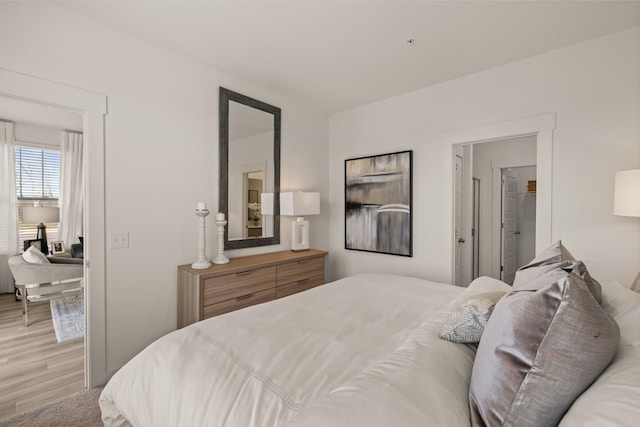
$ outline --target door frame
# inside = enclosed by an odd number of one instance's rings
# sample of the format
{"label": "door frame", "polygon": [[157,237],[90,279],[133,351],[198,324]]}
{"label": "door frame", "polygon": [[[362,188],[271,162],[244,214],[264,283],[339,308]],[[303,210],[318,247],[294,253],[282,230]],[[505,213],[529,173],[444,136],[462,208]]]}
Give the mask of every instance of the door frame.
{"label": "door frame", "polygon": [[556,113],[545,113],[528,117],[511,119],[503,121],[447,131],[443,135],[443,144],[444,164],[445,201],[450,206],[448,219],[450,232],[450,238],[447,243],[450,255],[450,281],[452,281],[455,273],[455,248],[453,244],[454,238],[454,202],[453,191],[455,175],[455,154],[457,145],[482,143],[532,135],[536,136],[537,195],[536,212],[536,252],[550,245],[552,237],[552,173],[553,131],[556,125]]}
{"label": "door frame", "polygon": [[464,273],[465,259],[462,252],[462,244],[465,242],[463,228],[463,173],[464,157],[456,153],[454,160],[454,171],[456,178],[454,181],[454,192],[455,196],[454,205],[454,253],[458,253],[458,257],[453,257],[456,264],[454,268],[453,284],[456,286],[462,286]]}
{"label": "door frame", "polygon": [[85,327],[85,387],[95,387],[106,383],[106,304],[105,221],[104,138],[104,117],[107,112],[107,101],[105,95],[0,68],[0,95],[70,110],[79,113],[83,119],[83,156],[85,187],[84,216],[84,233]]}

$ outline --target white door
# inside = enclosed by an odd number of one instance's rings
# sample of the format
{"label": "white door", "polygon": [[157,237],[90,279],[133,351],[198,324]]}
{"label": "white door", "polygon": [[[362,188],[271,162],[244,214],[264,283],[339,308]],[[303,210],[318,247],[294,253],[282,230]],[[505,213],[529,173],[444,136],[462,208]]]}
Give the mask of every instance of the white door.
{"label": "white door", "polygon": [[501,280],[508,284],[512,284],[514,279],[517,266],[516,237],[517,222],[516,217],[517,212],[516,210],[517,180],[509,170],[502,170],[502,220],[501,227],[502,231],[501,258]]}
{"label": "white door", "polygon": [[460,156],[456,156],[455,161],[455,197],[454,201],[455,217],[455,231],[454,235],[455,255],[455,261],[454,284],[457,286],[462,286],[462,265],[461,246],[464,242],[462,235],[462,159]]}

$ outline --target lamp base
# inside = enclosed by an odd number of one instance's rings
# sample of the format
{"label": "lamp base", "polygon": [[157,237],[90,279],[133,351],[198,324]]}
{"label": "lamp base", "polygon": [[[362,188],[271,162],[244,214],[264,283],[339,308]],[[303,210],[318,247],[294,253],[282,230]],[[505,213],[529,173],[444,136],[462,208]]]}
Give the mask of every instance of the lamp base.
{"label": "lamp base", "polygon": [[48,243],[47,239],[46,226],[44,223],[40,223],[37,228],[37,235],[36,239],[40,239],[41,241],[41,252],[46,255],[50,254],[49,253]]}
{"label": "lamp base", "polygon": [[304,220],[304,217],[297,217],[296,221],[292,222],[292,245],[291,250],[295,252],[296,251],[303,251],[309,249],[309,222]]}

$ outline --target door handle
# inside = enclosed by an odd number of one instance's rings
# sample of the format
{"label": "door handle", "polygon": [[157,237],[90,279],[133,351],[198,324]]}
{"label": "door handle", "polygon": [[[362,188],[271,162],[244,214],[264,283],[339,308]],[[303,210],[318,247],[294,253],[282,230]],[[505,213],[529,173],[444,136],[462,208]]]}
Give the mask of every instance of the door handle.
{"label": "door handle", "polygon": [[458,239],[458,243],[465,243],[465,239],[461,237],[459,238]]}

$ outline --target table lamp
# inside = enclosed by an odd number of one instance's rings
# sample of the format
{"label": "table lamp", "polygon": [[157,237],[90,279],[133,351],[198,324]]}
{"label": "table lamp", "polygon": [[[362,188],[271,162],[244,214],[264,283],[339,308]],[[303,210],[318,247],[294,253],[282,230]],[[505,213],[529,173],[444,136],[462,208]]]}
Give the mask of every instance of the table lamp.
{"label": "table lamp", "polygon": [[24,206],[22,212],[22,220],[23,224],[38,224],[38,229],[36,239],[41,239],[41,247],[42,251],[45,255],[49,253],[45,223],[58,223],[60,219],[60,211],[59,207],[43,206]]}
{"label": "table lamp", "polygon": [[303,251],[309,249],[309,222],[304,219],[304,216],[320,214],[320,194],[316,192],[288,192],[280,193],[280,214],[286,216],[295,216],[298,218],[292,224],[292,251]]}
{"label": "table lamp", "polygon": [[[614,215],[634,217],[640,217],[640,169],[617,171],[615,175],[614,194]],[[631,289],[637,292],[640,291],[640,272],[632,284]]]}

